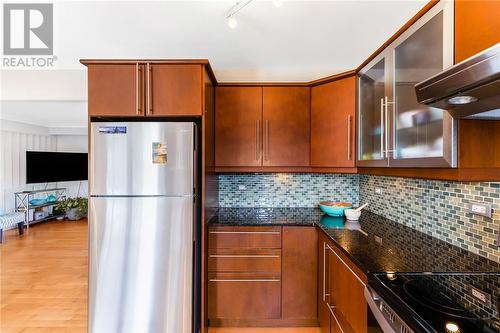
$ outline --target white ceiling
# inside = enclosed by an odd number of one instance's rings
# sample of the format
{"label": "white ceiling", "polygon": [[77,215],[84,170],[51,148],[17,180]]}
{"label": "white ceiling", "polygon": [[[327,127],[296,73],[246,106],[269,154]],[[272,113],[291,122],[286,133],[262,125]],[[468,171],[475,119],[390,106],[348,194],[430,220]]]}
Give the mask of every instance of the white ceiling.
{"label": "white ceiling", "polygon": [[271,1],[253,1],[236,15],[239,25],[234,31],[227,26],[224,14],[236,1],[197,1],[64,2],[55,5],[55,53],[59,56],[59,66],[75,68],[78,58],[205,58],[209,59],[220,81],[239,80],[271,80],[300,81],[309,80],[356,67],[394,33],[427,2],[420,1],[286,1],[281,8],[275,8]]}
{"label": "white ceiling", "polygon": [[[87,103],[83,101],[0,101],[0,121],[5,120],[34,125],[46,128],[53,131],[76,128],[82,128],[87,126]],[[77,132],[81,135],[81,130]]]}
{"label": "white ceiling", "polygon": [[[39,70],[21,71],[2,71],[2,100],[54,100],[79,101],[86,100],[85,68],[77,61],[82,58],[204,58],[209,59],[219,81],[308,81],[355,68],[362,62],[424,6],[428,1],[403,0],[383,1],[284,1],[282,7],[276,9],[271,1],[261,1],[255,0],[237,14],[238,26],[234,31],[227,26],[225,12],[237,1],[54,1],[54,53],[57,57],[56,68],[48,72]],[[28,82],[31,89],[25,89]]]}

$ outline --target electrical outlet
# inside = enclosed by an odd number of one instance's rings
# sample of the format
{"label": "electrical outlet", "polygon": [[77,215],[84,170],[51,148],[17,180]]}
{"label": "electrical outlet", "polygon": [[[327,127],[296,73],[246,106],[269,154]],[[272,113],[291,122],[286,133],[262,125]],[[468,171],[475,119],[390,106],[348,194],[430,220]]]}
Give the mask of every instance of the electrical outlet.
{"label": "electrical outlet", "polygon": [[382,188],[376,187],[375,189],[375,193],[378,194],[382,194],[383,192]]}
{"label": "electrical outlet", "polygon": [[239,190],[241,191],[246,190],[246,186],[244,185],[238,185],[238,190]]}
{"label": "electrical outlet", "polygon": [[475,202],[471,202],[469,205],[469,212],[476,215],[481,215],[490,218],[492,217],[492,208],[490,204],[487,204]]}
{"label": "electrical outlet", "polygon": [[474,287],[470,286],[470,292],[472,296],[480,301],[485,304],[491,304],[491,300],[490,295]]}

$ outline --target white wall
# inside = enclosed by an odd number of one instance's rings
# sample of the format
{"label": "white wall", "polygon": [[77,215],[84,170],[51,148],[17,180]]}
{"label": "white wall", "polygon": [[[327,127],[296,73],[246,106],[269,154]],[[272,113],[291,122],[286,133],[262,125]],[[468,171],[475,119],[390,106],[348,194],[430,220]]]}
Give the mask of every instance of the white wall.
{"label": "white wall", "polygon": [[74,130],[70,130],[77,135],[56,135],[49,128],[41,126],[32,125],[2,119],[0,122],[0,207],[7,212],[13,211],[15,207],[14,196],[14,192],[31,189],[39,189],[58,186],[68,188],[68,196],[74,196],[78,195],[83,196],[87,196],[87,182],[65,182],[46,184],[26,184],[26,150],[33,150],[87,152],[87,136],[80,133],[85,133],[86,129]]}
{"label": "white wall", "polygon": [[88,152],[88,148],[87,135],[54,135],[57,140],[57,151],[64,152]]}

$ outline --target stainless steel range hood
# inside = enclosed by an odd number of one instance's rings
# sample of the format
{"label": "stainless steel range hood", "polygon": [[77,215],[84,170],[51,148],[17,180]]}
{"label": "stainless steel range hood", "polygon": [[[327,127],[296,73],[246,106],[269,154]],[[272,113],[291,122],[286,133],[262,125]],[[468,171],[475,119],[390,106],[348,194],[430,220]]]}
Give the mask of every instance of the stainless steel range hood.
{"label": "stainless steel range hood", "polygon": [[434,107],[446,110],[455,118],[475,118],[500,119],[500,42],[494,46],[463,61],[428,79],[417,84],[415,88],[418,102],[424,104]]}

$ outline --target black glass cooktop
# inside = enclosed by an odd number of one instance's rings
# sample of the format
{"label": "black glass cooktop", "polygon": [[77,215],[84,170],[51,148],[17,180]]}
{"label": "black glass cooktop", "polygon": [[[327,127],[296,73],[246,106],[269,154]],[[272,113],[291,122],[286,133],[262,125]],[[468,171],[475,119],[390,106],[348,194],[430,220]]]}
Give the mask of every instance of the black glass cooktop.
{"label": "black glass cooktop", "polygon": [[500,333],[500,273],[476,274],[464,274],[436,273],[430,274],[376,273],[369,284],[378,292],[381,297],[401,318],[408,326],[417,332],[448,333]]}

